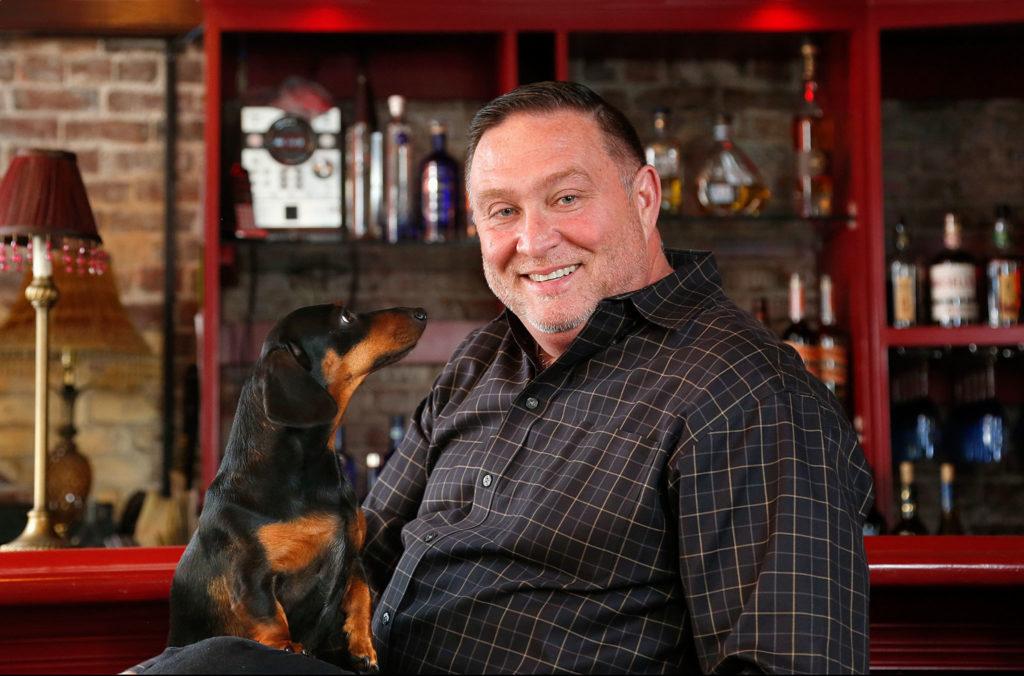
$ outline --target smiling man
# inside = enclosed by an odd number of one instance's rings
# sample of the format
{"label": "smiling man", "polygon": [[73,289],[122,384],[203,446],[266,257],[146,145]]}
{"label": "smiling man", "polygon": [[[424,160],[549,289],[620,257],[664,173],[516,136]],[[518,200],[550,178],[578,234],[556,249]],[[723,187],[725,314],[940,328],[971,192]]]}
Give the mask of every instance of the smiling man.
{"label": "smiling man", "polygon": [[396,457],[390,461],[365,504],[368,522],[365,562],[379,594],[373,621],[382,667],[394,672],[517,673],[866,672],[868,581],[860,526],[872,496],[870,475],[850,424],[826,388],[806,373],[798,356],[725,297],[711,254],[663,250],[657,224],[661,185],[627,119],[588,89],[571,83],[540,83],[522,87],[487,104],[473,120],[467,164],[467,184],[487,281],[508,310],[462,343],[417,411]]}

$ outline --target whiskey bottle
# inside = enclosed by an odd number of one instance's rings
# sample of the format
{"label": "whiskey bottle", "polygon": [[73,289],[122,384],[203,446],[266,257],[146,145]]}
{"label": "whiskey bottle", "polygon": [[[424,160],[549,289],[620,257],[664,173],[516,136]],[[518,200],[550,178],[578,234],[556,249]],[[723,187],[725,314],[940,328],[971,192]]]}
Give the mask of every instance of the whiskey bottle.
{"label": "whiskey bottle", "polygon": [[758,322],[765,326],[770,326],[770,319],[768,301],[767,297],[760,297],[753,303],[751,313]]}
{"label": "whiskey bottle", "polygon": [[847,387],[848,379],[848,343],[845,335],[836,325],[833,298],[833,284],[830,276],[825,274],[820,277],[820,301],[821,305],[820,324],[818,335],[818,376],[830,391],[846,406],[848,393]]}
{"label": "whiskey bottle", "polygon": [[413,175],[412,150],[412,133],[410,125],[404,119],[406,102],[404,96],[392,95],[387,100],[390,117],[385,133],[384,208],[384,238],[391,243],[411,238],[413,234],[410,229],[412,216],[412,179]]}
{"label": "whiskey bottle", "polygon": [[961,248],[962,240],[962,227],[959,219],[954,213],[947,213],[945,217],[944,230],[944,248],[933,260],[929,266],[929,276],[931,296],[931,316],[933,322],[944,327],[956,327],[978,322],[979,312],[977,293],[978,271],[974,259]]}
{"label": "whiskey bottle", "polygon": [[818,376],[818,348],[817,337],[805,319],[805,294],[803,281],[798,273],[793,273],[790,278],[789,287],[789,315],[790,323],[783,332],[782,340],[793,348],[801,358],[807,370],[813,375]]}
{"label": "whiskey bottle", "polygon": [[889,307],[890,325],[896,328],[906,328],[917,325],[919,277],[918,266],[909,256],[908,251],[910,242],[906,224],[901,216],[894,226],[894,236],[895,253],[888,266]]}
{"label": "whiskey bottle", "polygon": [[697,177],[697,195],[700,206],[707,213],[718,216],[727,216],[739,214],[757,215],[767,202],[770,194],[757,168],[750,159],[731,139],[731,117],[719,113],[714,126],[714,146]]}
{"label": "whiskey bottle", "polygon": [[960,535],[965,534],[959,515],[959,511],[954,499],[954,488],[955,476],[954,465],[950,463],[942,463],[940,467],[940,500],[941,512],[937,535]]}
{"label": "whiskey bottle", "polygon": [[996,219],[993,226],[993,244],[995,252],[986,265],[988,322],[991,327],[1004,327],[1018,324],[1020,317],[1022,282],[1021,261],[1013,252],[1009,206],[1001,205],[996,209]]}
{"label": "whiskey bottle", "polygon": [[458,168],[454,159],[447,153],[446,146],[447,129],[445,124],[434,119],[430,124],[432,151],[423,161],[420,169],[421,185],[421,239],[428,242],[440,242],[454,239],[457,231],[457,206],[460,199],[458,184]]}
{"label": "whiskey bottle", "polygon": [[794,197],[796,213],[803,218],[828,217],[832,214],[833,192],[833,180],[829,173],[829,158],[828,153],[831,149],[831,121],[826,118],[819,103],[819,87],[816,75],[816,65],[817,47],[809,41],[805,41],[800,48],[803,61],[803,83],[801,100],[793,119],[793,138],[795,157],[795,174],[796,180]]}
{"label": "whiskey bottle", "polygon": [[914,465],[908,461],[900,462],[899,468],[900,488],[899,496],[900,518],[893,531],[896,535],[925,535],[929,533],[917,514],[917,507],[916,488],[914,484]]}
{"label": "whiskey bottle", "polygon": [[646,162],[656,169],[660,178],[662,194],[660,210],[662,214],[677,215],[681,212],[683,201],[683,183],[682,152],[680,142],[669,134],[670,112],[668,108],[657,108],[654,113],[653,138],[645,147]]}

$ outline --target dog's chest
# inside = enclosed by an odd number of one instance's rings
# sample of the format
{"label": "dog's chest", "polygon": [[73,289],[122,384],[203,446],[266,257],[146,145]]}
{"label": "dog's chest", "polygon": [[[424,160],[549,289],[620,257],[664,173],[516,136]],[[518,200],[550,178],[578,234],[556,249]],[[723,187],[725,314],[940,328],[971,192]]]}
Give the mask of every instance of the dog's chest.
{"label": "dog's chest", "polygon": [[305,570],[320,559],[343,533],[341,519],[337,514],[315,513],[286,521],[273,522],[260,527],[257,532],[257,536],[272,570],[276,573],[293,574]]}

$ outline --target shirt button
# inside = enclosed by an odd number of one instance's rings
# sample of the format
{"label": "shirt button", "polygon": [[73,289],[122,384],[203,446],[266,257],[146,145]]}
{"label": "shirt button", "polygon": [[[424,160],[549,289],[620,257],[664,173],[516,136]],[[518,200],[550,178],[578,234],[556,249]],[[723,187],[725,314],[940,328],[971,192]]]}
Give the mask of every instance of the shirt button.
{"label": "shirt button", "polygon": [[382,623],[383,625],[387,625],[390,623],[391,617],[389,612],[384,612],[381,619],[382,619]]}
{"label": "shirt button", "polygon": [[435,535],[431,533],[424,535],[424,541],[429,543],[430,542],[434,539]]}
{"label": "shirt button", "polygon": [[530,397],[525,400],[525,405],[528,409],[533,410],[537,409],[540,403],[538,399],[534,397]]}
{"label": "shirt button", "polygon": [[482,484],[485,488],[490,487],[493,481],[492,475],[487,474],[482,477]]}

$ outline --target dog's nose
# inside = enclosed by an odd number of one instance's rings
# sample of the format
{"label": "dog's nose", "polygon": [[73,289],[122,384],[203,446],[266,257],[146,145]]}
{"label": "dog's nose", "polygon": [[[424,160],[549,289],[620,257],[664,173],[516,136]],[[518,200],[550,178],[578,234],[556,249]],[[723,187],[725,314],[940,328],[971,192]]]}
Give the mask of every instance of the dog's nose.
{"label": "dog's nose", "polygon": [[427,321],[427,312],[422,308],[415,308],[413,311],[413,317],[417,320],[423,322]]}

